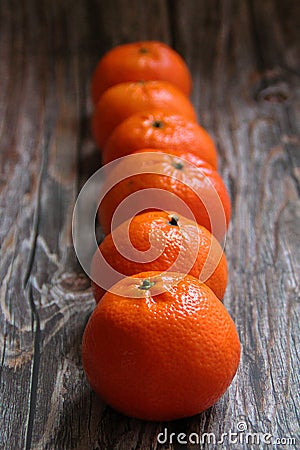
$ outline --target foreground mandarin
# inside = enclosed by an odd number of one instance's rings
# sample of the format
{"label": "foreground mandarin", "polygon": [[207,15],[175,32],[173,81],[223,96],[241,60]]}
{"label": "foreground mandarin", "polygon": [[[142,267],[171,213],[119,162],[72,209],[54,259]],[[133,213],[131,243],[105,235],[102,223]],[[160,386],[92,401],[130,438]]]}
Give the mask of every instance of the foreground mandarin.
{"label": "foreground mandarin", "polygon": [[192,276],[173,273],[146,272],[122,280],[115,287],[115,293],[107,292],[90,317],[84,333],[82,347],[82,359],[87,378],[92,388],[104,401],[117,410],[129,416],[147,420],[169,420],[192,416],[210,407],[219,399],[229,386],[237,370],[240,356],[240,343],[234,323],[224,306],[210,289]]}

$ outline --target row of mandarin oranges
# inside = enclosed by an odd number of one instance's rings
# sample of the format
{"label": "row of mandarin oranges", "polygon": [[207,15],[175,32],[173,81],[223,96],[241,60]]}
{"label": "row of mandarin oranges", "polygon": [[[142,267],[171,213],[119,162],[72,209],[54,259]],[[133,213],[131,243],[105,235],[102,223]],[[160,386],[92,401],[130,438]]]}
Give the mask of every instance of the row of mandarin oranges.
{"label": "row of mandarin oranges", "polygon": [[[88,323],[83,337],[82,356],[87,379],[96,393],[112,407],[130,416],[150,420],[169,420],[194,415],[213,405],[229,386],[236,372],[240,356],[240,343],[234,323],[221,301],[227,285],[227,262],[221,245],[230,219],[230,199],[222,179],[217,171],[217,152],[212,138],[198,122],[196,112],[189,98],[192,87],[192,79],[188,67],[179,54],[165,44],[153,41],[119,45],[104,55],[97,66],[92,79],[92,97],[94,105],[92,132],[101,151],[103,164],[109,168],[106,174],[106,190],[98,210],[98,218],[106,235],[93,258],[91,272],[93,290],[97,305]],[[117,273],[122,275],[121,280],[112,286],[108,280],[100,281],[106,276],[103,260]]]}

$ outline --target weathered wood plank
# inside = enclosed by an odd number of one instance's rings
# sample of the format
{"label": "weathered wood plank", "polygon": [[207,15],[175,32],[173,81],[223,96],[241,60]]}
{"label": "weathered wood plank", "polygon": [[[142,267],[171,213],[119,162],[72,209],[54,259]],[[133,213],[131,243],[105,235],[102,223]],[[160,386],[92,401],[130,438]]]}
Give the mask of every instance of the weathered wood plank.
{"label": "weathered wood plank", "polygon": [[[298,2],[217,0],[200,2],[155,0],[151,2],[115,0],[108,2],[92,0],[51,2],[47,0],[19,2],[4,0],[0,4],[0,118],[0,205],[1,209],[0,316],[0,447],[6,449],[170,449],[185,448],[175,443],[158,444],[156,436],[167,427],[168,433],[214,433],[218,440],[226,432],[236,432],[239,419],[245,421],[249,431],[269,433],[274,437],[295,437],[299,429],[297,393],[299,389],[299,255],[300,208],[299,203],[299,144],[300,140],[299,73],[300,34],[297,27],[300,17]],[[90,390],[85,381],[80,359],[81,336],[93,304],[88,281],[80,272],[72,247],[71,236],[71,215],[78,188],[100,164],[100,158],[90,135],[88,121],[91,105],[89,98],[89,78],[98,58],[113,45],[140,39],[159,39],[172,44],[184,55],[192,71],[194,82],[193,100],[201,121],[215,137],[219,148],[221,172],[230,190],[233,203],[233,216],[226,245],[230,276],[225,302],[237,325],[243,345],[241,366],[233,385],[215,407],[194,418],[167,424],[146,423],[125,417],[106,407]],[[225,437],[223,448],[231,448]],[[248,448],[244,442],[238,448]],[[201,448],[213,448],[208,443]],[[190,444],[186,448],[200,448]]]}

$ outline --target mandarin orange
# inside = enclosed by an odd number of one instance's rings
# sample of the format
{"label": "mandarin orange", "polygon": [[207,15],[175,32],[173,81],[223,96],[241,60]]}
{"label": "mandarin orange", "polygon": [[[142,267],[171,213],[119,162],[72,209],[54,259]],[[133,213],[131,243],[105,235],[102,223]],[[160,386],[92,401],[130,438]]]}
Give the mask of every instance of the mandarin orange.
{"label": "mandarin orange", "polygon": [[136,216],[123,223],[114,230],[112,234],[107,235],[101,243],[92,260],[91,271],[92,279],[99,282],[93,282],[93,289],[96,302],[100,300],[104,292],[103,288],[110,288],[107,274],[103,270],[103,258],[113,269],[126,276],[133,275],[140,272],[157,270],[163,272],[168,270],[184,273],[189,273],[209,286],[219,299],[223,298],[226,289],[228,273],[226,259],[222,249],[218,242],[207,229],[184,217],[176,214],[163,211],[150,211]]}
{"label": "mandarin orange", "polygon": [[90,317],[84,333],[82,347],[82,359],[87,378],[92,388],[104,401],[117,410],[129,416],[149,420],[169,420],[192,416],[210,407],[219,399],[229,386],[237,370],[240,356],[240,344],[236,328],[228,312],[209,287],[190,275],[174,273],[145,272],[124,279],[114,286],[114,293],[107,291]]}
{"label": "mandarin orange", "polygon": [[164,43],[156,41],[141,41],[120,45],[115,47],[109,51],[101,58],[94,72],[91,84],[91,91],[94,104],[96,104],[103,92],[108,88],[119,83],[129,81],[152,80],[163,80],[171,82],[181,90],[186,96],[190,95],[192,84],[191,74],[186,64],[180,55],[174,50]]}
{"label": "mandarin orange", "polygon": [[170,148],[195,152],[200,158],[209,163],[215,168],[217,167],[217,154],[215,145],[212,138],[203,127],[196,123],[179,114],[168,113],[158,110],[151,110],[137,113],[127,118],[116,127],[107,140],[103,149],[103,163],[105,164],[118,158],[134,152],[140,149],[149,148],[155,148],[159,149]]}
{"label": "mandarin orange", "polygon": [[[158,152],[152,152],[150,148],[148,152],[132,154],[115,163],[115,167],[111,170],[104,184],[104,188],[98,212],[98,218],[106,235],[114,228],[129,218],[148,209],[157,209],[172,210],[192,219],[209,230],[219,241],[224,238],[230,218],[230,200],[225,186],[219,174],[210,166],[204,162],[201,168],[192,165],[188,161],[169,154]],[[119,206],[119,210],[112,223],[113,216]]]}

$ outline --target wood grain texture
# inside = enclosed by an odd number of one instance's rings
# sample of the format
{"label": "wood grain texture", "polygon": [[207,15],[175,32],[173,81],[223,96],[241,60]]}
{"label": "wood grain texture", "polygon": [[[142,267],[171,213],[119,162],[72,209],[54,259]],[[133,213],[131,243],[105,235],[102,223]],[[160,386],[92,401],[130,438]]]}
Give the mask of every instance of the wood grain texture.
{"label": "wood grain texture", "polygon": [[[217,441],[223,433],[236,432],[238,421],[245,421],[249,432],[271,433],[274,438],[296,438],[295,443],[278,444],[276,448],[299,448],[299,382],[300,162],[300,64],[299,1],[252,0],[154,1],[149,2],[116,0],[108,2],[93,0],[28,1],[2,0],[0,4],[0,149],[0,206],[1,216],[0,239],[1,251],[0,274],[0,449],[148,450],[216,448],[211,444],[158,444],[157,435],[166,427],[169,433],[215,433]],[[85,324],[94,305],[88,281],[79,268],[72,246],[71,231],[72,210],[79,188],[100,164],[100,158],[90,135],[88,118],[90,113],[89,82],[92,71],[103,52],[116,44],[141,39],[158,39],[169,43],[185,57],[192,72],[194,83],[193,100],[202,123],[214,136],[219,148],[220,171],[229,189],[233,204],[233,214],[226,245],[231,280],[224,301],[237,325],[243,348],[239,371],[229,390],[213,408],[193,418],[165,424],[143,422],[125,417],[108,408],[92,393],[85,380],[80,359],[81,339]],[[246,449],[250,446],[241,441],[236,448]],[[225,438],[222,448],[233,448]]]}

